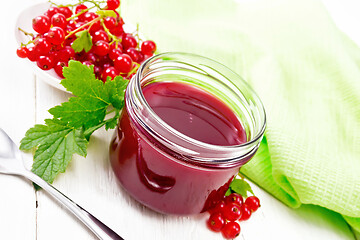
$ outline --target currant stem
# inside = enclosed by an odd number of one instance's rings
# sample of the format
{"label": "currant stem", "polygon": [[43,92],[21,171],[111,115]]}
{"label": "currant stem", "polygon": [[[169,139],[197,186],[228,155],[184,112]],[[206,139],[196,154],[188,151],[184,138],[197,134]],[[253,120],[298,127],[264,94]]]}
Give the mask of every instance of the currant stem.
{"label": "currant stem", "polygon": [[139,63],[134,62],[135,66],[136,65],[127,75],[128,78],[129,76],[137,71],[140,65]]}
{"label": "currant stem", "polygon": [[18,26],[18,30],[22,32],[27,36],[35,37],[34,36],[34,34],[27,32],[19,27]]}
{"label": "currant stem", "polygon": [[110,45],[114,43],[115,42],[119,42],[120,42],[120,44],[122,39],[120,39],[111,33],[110,31],[105,25],[103,21],[101,21],[101,25],[103,26],[104,30],[112,40],[109,44]]}
{"label": "currant stem", "polygon": [[93,24],[97,21],[101,19],[103,17],[98,17],[94,19],[85,24],[70,32],[69,32],[67,36],[65,36],[65,39],[69,38],[72,35],[82,29],[88,26]]}

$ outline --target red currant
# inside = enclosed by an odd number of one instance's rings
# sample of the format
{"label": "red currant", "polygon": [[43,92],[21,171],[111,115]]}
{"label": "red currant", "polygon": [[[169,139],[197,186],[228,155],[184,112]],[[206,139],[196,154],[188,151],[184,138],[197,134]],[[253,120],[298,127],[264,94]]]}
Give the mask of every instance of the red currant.
{"label": "red currant", "polygon": [[57,13],[52,16],[51,21],[52,26],[61,27],[59,28],[66,29],[67,25],[66,16],[61,13]]}
{"label": "red currant", "polygon": [[71,17],[72,15],[72,10],[71,12],[70,8],[66,7],[59,7],[59,13],[61,13],[67,18]]}
{"label": "red currant", "polygon": [[29,47],[28,50],[28,56],[27,56],[30,61],[37,61],[39,55],[38,54],[36,50],[35,51],[35,47]]}
{"label": "red currant", "polygon": [[104,23],[106,27],[110,30],[116,27],[117,25],[116,19],[113,17],[107,17],[104,19]]}
{"label": "red currant", "polygon": [[83,21],[85,22],[89,22],[94,19],[98,17],[98,15],[96,13],[92,12],[86,12],[85,14],[84,12]]}
{"label": "red currant", "polygon": [[248,197],[245,201],[245,203],[252,212],[256,211],[260,206],[260,200],[255,196],[252,196]]}
{"label": "red currant", "polygon": [[110,66],[111,67],[104,68],[104,69],[101,76],[102,81],[105,82],[107,81],[108,77],[110,77],[110,80],[114,79],[118,74],[117,70],[114,67]]}
{"label": "red currant", "polygon": [[104,56],[108,54],[110,50],[110,47],[108,43],[102,40],[100,40],[96,42],[95,43],[92,48],[92,50],[96,55],[100,56]]}
{"label": "red currant", "polygon": [[224,238],[227,239],[233,239],[239,236],[240,232],[241,229],[239,224],[236,222],[229,222],[227,223],[226,223],[224,227],[223,227],[221,231]]}
{"label": "red currant", "polygon": [[127,73],[131,71],[132,67],[132,61],[130,56],[126,54],[123,54],[114,60],[114,65],[117,70],[121,73]]}
{"label": "red currant", "polygon": [[98,41],[102,40],[103,41],[108,42],[109,40],[109,38],[107,34],[104,30],[99,30],[95,32],[92,35],[92,42],[95,43]]}
{"label": "red currant", "polygon": [[221,213],[217,212],[219,213],[214,213],[211,215],[210,216],[207,222],[208,227],[213,231],[218,232],[223,228],[225,224],[225,220]]}
{"label": "red currant", "polygon": [[140,56],[139,55],[139,51],[132,47],[131,47],[126,50],[126,54],[128,54],[134,62],[137,62]]}
{"label": "red currant", "polygon": [[96,32],[100,30],[103,30],[103,28],[100,21],[95,21],[91,26],[90,24],[89,31],[92,36],[95,32]]}
{"label": "red currant", "polygon": [[59,61],[67,62],[67,61],[75,56],[75,52],[73,48],[69,46],[64,47],[62,50],[59,51]]}
{"label": "red currant", "polygon": [[51,49],[51,44],[47,39],[43,38],[40,38],[36,40],[34,44],[35,51],[40,55],[44,55],[48,54],[48,53]]}
{"label": "red currant", "polygon": [[122,52],[120,48],[114,48],[116,49],[111,49],[109,53],[109,55],[110,59],[114,60],[122,54]]}
{"label": "red currant", "polygon": [[145,41],[141,44],[141,52],[145,55],[150,55],[154,54],[154,53],[156,50],[156,45],[153,41],[149,40]]}
{"label": "red currant", "polygon": [[53,68],[54,64],[53,59],[48,56],[39,56],[38,61],[37,59],[37,63],[38,67],[42,69],[43,70],[51,70],[49,69]]}
{"label": "red currant", "polygon": [[225,206],[225,203],[222,199],[222,201],[218,202],[214,207],[209,210],[210,213],[218,213],[218,212],[222,213]]}
{"label": "red currant", "polygon": [[107,0],[107,9],[109,10],[113,10],[117,9],[120,5],[120,0]]}
{"label": "red currant", "polygon": [[120,25],[117,26],[111,29],[110,30],[111,33],[116,36],[121,36],[124,32],[123,27]]}
{"label": "red currant", "polygon": [[22,58],[26,58],[28,55],[29,50],[24,46],[23,47],[19,47],[16,52],[19,57]]}
{"label": "red currant", "polygon": [[233,193],[231,194],[225,198],[225,203],[235,203],[239,205],[240,206],[244,205],[243,204],[243,198],[240,194],[236,193]]}
{"label": "red currant", "polygon": [[222,212],[225,218],[226,219],[230,221],[234,221],[240,219],[241,215],[242,215],[241,208],[238,204],[234,203],[230,203],[225,205]]}
{"label": "red currant", "polygon": [[246,204],[243,204],[241,208],[242,210],[242,214],[240,220],[243,221],[248,220],[250,217],[252,213],[251,211]]}
{"label": "red currant", "polygon": [[54,14],[59,13],[59,8],[55,7],[51,7],[43,14],[49,17],[51,19],[53,15],[56,15]]}
{"label": "red currant", "polygon": [[59,27],[53,27],[44,35],[49,42],[55,45],[59,45],[63,43],[65,39],[65,33],[63,29]]}
{"label": "red currant", "polygon": [[63,68],[69,65],[68,64],[67,62],[59,62],[55,65],[54,69],[58,76],[61,76],[59,77],[64,78],[63,73]]}
{"label": "red currant", "polygon": [[77,17],[82,21],[84,17],[85,10],[89,9],[87,8],[88,7],[84,5],[84,4],[80,4],[76,6],[75,9],[75,14],[77,14],[83,11],[84,13],[81,14]]}
{"label": "red currant", "polygon": [[94,64],[99,60],[97,56],[93,53],[88,53],[86,57],[86,60],[92,63],[93,64]]}
{"label": "red currant", "polygon": [[127,49],[131,47],[135,48],[137,46],[137,42],[135,38],[131,34],[127,34],[123,37],[122,42],[122,44],[125,50],[126,49]]}
{"label": "red currant", "polygon": [[51,24],[50,19],[48,16],[42,15],[41,16],[35,17],[32,21],[32,26],[35,31],[41,34],[45,33],[46,32],[50,29]]}

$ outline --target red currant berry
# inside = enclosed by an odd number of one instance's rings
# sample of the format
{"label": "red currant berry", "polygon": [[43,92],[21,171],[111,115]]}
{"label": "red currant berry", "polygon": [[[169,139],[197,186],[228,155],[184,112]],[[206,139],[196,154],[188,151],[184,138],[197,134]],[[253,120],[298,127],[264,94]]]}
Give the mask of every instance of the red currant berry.
{"label": "red currant berry", "polygon": [[72,15],[72,10],[71,12],[70,8],[66,7],[59,7],[59,13],[61,13],[67,18],[71,17]]}
{"label": "red currant berry", "polygon": [[124,32],[123,27],[120,25],[119,25],[115,27],[111,29],[110,28],[110,33],[116,36],[121,36]]}
{"label": "red currant berry", "polygon": [[19,47],[16,52],[18,56],[18,57],[23,58],[27,58],[29,50],[28,52],[28,50],[24,45],[23,47]]}
{"label": "red currant berry", "polygon": [[63,29],[59,27],[53,27],[44,35],[49,42],[55,45],[59,45],[63,43],[65,39],[65,33]]}
{"label": "red currant berry", "polygon": [[252,212],[255,212],[260,206],[260,200],[255,196],[252,196],[248,197],[245,201],[245,203]]}
{"label": "red currant berry", "polygon": [[90,62],[91,61],[86,60],[82,62],[82,64],[88,66],[88,67],[94,64]]}
{"label": "red currant berry", "polygon": [[109,56],[111,60],[114,60],[122,54],[122,53],[121,49],[117,48],[113,49],[111,49],[109,53]]}
{"label": "red currant berry", "polygon": [[139,58],[139,51],[132,47],[130,49],[129,47],[126,51],[126,54],[128,54],[134,62],[137,62]]}
{"label": "red currant berry", "polygon": [[55,7],[50,7],[45,13],[44,15],[48,16],[51,20],[52,16],[56,14],[57,13],[59,13],[59,8]]}
{"label": "red currant berry", "polygon": [[107,78],[110,77],[110,80],[114,79],[118,74],[117,70],[114,67],[110,66],[111,67],[104,68],[103,73],[102,71],[101,78],[103,82],[105,82],[109,79]]}
{"label": "red currant berry", "polygon": [[95,32],[96,32],[100,30],[103,30],[103,28],[100,21],[98,21],[94,22],[89,28],[89,31],[92,36]]}
{"label": "red currant berry", "polygon": [[38,57],[37,63],[38,67],[42,69],[43,70],[51,70],[49,69],[53,68],[54,64],[53,59],[51,57],[47,56],[39,56],[39,59]]}
{"label": "red currant berry", "polygon": [[34,44],[35,51],[40,55],[44,55],[48,54],[48,53],[51,49],[51,44],[47,39],[43,38],[40,38],[36,40]]}
{"label": "red currant berry", "polygon": [[220,213],[218,212],[222,213],[225,205],[225,202],[223,201],[221,201],[217,203],[214,203],[213,207],[212,207],[207,211],[211,214],[216,213]]}
{"label": "red currant berry", "polygon": [[240,206],[244,205],[243,204],[243,198],[240,194],[236,193],[233,193],[231,194],[225,198],[225,202],[226,204],[231,203],[235,203],[239,205]]}
{"label": "red currant berry", "polygon": [[100,40],[96,42],[95,43],[92,48],[93,53],[94,53],[99,56],[104,56],[108,54],[110,50],[110,47],[108,43],[104,41]]}
{"label": "red currant berry", "polygon": [[138,53],[138,58],[137,63],[142,63],[144,60],[144,56],[139,50]]}
{"label": "red currant berry", "polygon": [[248,220],[250,217],[252,213],[251,211],[246,204],[243,204],[241,208],[242,208],[242,214],[240,220],[243,221]]}
{"label": "red currant berry", "polygon": [[69,65],[68,64],[67,62],[59,62],[55,65],[54,69],[58,76],[61,76],[59,77],[64,78],[63,73],[63,68]]}
{"label": "red currant berry", "polygon": [[107,34],[104,30],[99,30],[95,32],[92,35],[92,42],[95,43],[98,41],[102,40],[103,41],[108,42],[109,40],[109,38]]}
{"label": "red currant berry", "polygon": [[126,49],[127,49],[131,47],[135,48],[137,46],[137,42],[135,38],[130,34],[126,34],[122,39],[122,44],[125,50]]}
{"label": "red currant berry", "polygon": [[221,231],[224,238],[227,239],[233,239],[239,236],[240,232],[241,229],[239,224],[236,222],[229,222],[227,223],[226,223],[224,227],[223,227]]}
{"label": "red currant berry", "polygon": [[110,30],[116,27],[117,25],[116,19],[113,17],[107,17],[104,19],[104,23],[106,27]]}
{"label": "red currant berry", "polygon": [[84,12],[83,21],[85,22],[89,22],[94,19],[98,17],[98,15],[96,13],[92,12],[86,12],[85,14]]}
{"label": "red currant berry", "polygon": [[225,220],[221,213],[217,212],[219,213],[214,213],[211,215],[210,216],[207,222],[207,226],[213,231],[218,232],[223,228],[225,224]]}
{"label": "red currant berry", "polygon": [[130,56],[126,54],[123,54],[114,60],[114,65],[117,70],[121,73],[127,73],[131,71],[132,67],[132,61]]}
{"label": "red currant berry", "polygon": [[61,13],[57,13],[52,16],[51,21],[52,26],[61,27],[59,28],[66,29],[67,25],[66,16]]}
{"label": "red currant berry", "polygon": [[93,53],[88,53],[86,57],[86,61],[88,61],[92,63],[93,64],[94,64],[99,61],[99,58]]}
{"label": "red currant berry", "polygon": [[39,56],[40,55],[36,52],[35,47],[29,47],[28,50],[28,56],[27,56],[30,61],[37,61],[37,60]]}
{"label": "red currant berry", "polygon": [[153,41],[149,40],[145,41],[141,44],[141,52],[145,55],[153,55],[156,50],[156,45]]}
{"label": "red currant berry", "polygon": [[109,10],[113,10],[117,9],[120,5],[120,0],[107,0],[107,9]]}
{"label": "red currant berry", "polygon": [[77,17],[81,20],[83,20],[83,19],[85,11],[86,10],[88,9],[87,6],[84,5],[84,4],[80,4],[76,6],[75,9],[75,14],[77,14],[81,12],[84,12],[84,13],[81,14]]}
{"label": "red currant berry", "polygon": [[226,219],[230,221],[235,221],[239,219],[240,219],[241,215],[242,215],[241,208],[240,206],[234,203],[230,203],[225,205],[222,212],[225,218]]}
{"label": "red currant berry", "polygon": [[67,62],[68,61],[75,56],[75,52],[73,48],[69,46],[64,47],[62,50],[59,51],[59,61]]}
{"label": "red currant berry", "polygon": [[50,19],[48,16],[42,15],[41,16],[35,17],[32,21],[32,26],[35,31],[41,34],[45,33],[46,32],[50,29],[51,24]]}

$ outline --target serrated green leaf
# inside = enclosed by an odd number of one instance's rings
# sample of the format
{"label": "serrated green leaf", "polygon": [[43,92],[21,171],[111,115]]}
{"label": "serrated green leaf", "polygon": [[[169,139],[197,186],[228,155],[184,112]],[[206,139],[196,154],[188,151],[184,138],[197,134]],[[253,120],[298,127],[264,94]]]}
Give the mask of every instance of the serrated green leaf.
{"label": "serrated green leaf", "polygon": [[74,41],[71,46],[74,50],[76,52],[80,52],[84,50],[86,52],[90,51],[90,50],[92,47],[92,41],[91,36],[88,30],[84,30],[79,32],[78,32],[75,34],[77,38]]}
{"label": "serrated green leaf", "polygon": [[51,114],[55,117],[66,122],[71,126],[75,128],[78,128],[82,126],[86,128],[99,124],[100,122],[104,120],[106,113],[106,108],[111,104],[109,103],[97,98],[85,96],[79,97],[71,97],[68,102],[65,102],[60,105],[50,109],[49,112]]}
{"label": "serrated green leaf", "polygon": [[112,10],[100,10],[96,11],[96,14],[103,18],[108,17],[112,17],[116,18],[117,17],[116,13]]}
{"label": "serrated green leaf", "polygon": [[[82,156],[86,156],[86,149],[87,141],[84,136],[82,129],[75,129],[68,126],[63,121],[55,119],[47,119],[45,121],[46,125],[36,125],[32,128],[28,130],[25,136],[22,140],[22,144],[21,149],[30,149],[33,147],[37,147],[34,157],[34,162],[32,168],[33,172],[51,184],[54,179],[60,172],[64,172],[71,159],[73,154],[76,153]],[[27,143],[32,142],[31,145]]]}
{"label": "serrated green leaf", "polygon": [[118,110],[115,111],[115,115],[114,117],[109,119],[105,121],[105,128],[106,130],[110,129],[114,129],[117,125],[119,117],[120,114]]}
{"label": "serrated green leaf", "polygon": [[250,185],[244,180],[246,179],[235,179],[231,182],[230,187],[230,189],[234,192],[235,192],[241,195],[246,198],[248,196],[248,192],[252,193],[254,196],[254,194],[252,190]]}
{"label": "serrated green leaf", "polygon": [[124,96],[126,88],[128,84],[128,80],[124,79],[120,76],[116,76],[112,81],[106,81],[105,86],[108,92],[109,98],[110,101],[114,108],[118,109],[119,110],[123,108],[124,104]]}

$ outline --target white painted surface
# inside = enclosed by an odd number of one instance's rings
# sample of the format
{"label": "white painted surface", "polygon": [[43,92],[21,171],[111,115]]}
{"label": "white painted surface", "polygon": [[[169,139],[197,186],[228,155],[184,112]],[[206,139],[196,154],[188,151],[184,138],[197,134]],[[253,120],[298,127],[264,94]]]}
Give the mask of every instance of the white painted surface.
{"label": "white painted surface", "polygon": [[[126,239],[175,239],[222,239],[221,235],[210,232],[205,225],[206,214],[188,217],[167,216],[156,213],[144,207],[129,197],[117,183],[110,168],[108,158],[108,146],[112,132],[99,131],[92,137],[87,158],[75,157],[66,173],[58,177],[53,185],[57,188],[100,219]],[[2,13],[0,17],[0,25],[2,32],[0,36],[0,73],[0,126],[18,143],[24,135],[25,131],[36,123],[42,123],[45,118],[49,117],[47,109],[64,101],[70,96],[36,79],[31,68],[23,60],[16,57],[15,50],[14,26],[17,14],[27,6],[41,2],[34,0],[2,1]],[[96,239],[94,235],[67,211],[55,202],[43,191],[35,192],[31,184],[25,180],[12,176],[0,175],[0,239],[38,240],[77,239]],[[324,209],[308,206],[295,210],[288,208],[270,195],[253,184],[254,190],[261,200],[262,206],[252,217],[249,221],[241,224],[242,232],[238,239],[252,240],[263,239],[327,239],[331,240],[350,239],[355,239],[354,235],[340,216]],[[358,25],[360,16],[360,7],[357,1],[342,1],[324,0],[330,12],[335,18],[337,24],[359,44],[360,40],[360,29]],[[31,162],[31,156],[27,155],[25,159]]]}

